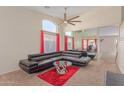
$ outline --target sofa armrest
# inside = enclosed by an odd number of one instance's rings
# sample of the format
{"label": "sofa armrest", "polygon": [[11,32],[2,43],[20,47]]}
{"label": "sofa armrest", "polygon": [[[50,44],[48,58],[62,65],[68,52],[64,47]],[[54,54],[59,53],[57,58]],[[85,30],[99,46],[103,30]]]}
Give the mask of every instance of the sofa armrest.
{"label": "sofa armrest", "polygon": [[36,62],[30,61],[27,59],[23,59],[25,60],[20,60],[19,64],[25,65],[25,66],[29,67],[38,66],[38,63]]}
{"label": "sofa armrest", "polygon": [[87,62],[88,62],[92,59],[89,57],[81,57],[80,60]]}

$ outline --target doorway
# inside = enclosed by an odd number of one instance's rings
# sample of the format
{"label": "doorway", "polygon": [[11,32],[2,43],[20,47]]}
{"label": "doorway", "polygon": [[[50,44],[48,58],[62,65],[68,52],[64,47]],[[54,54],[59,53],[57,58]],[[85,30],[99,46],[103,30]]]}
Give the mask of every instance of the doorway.
{"label": "doorway", "polygon": [[100,51],[101,59],[107,60],[108,61],[115,62],[116,55],[117,49],[117,41],[118,37],[116,36],[104,36],[100,37]]}

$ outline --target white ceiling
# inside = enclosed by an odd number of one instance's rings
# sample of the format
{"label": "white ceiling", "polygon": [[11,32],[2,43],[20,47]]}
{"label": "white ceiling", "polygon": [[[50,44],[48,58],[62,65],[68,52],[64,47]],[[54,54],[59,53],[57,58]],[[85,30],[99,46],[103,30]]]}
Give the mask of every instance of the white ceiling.
{"label": "white ceiling", "polygon": [[[53,16],[63,19],[64,9],[66,7],[62,6],[48,6],[51,8],[46,8],[43,6],[26,6],[25,8],[35,11],[42,13],[43,13]],[[97,9],[100,7],[92,6],[68,6],[67,9],[68,7],[67,11],[68,17],[69,17],[81,14],[92,11],[92,10]]]}

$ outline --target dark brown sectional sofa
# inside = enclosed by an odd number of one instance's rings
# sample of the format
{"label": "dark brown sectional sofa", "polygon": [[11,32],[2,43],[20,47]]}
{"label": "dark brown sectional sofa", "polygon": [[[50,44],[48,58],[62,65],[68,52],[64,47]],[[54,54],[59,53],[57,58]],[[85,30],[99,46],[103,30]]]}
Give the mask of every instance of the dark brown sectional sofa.
{"label": "dark brown sectional sofa", "polygon": [[19,64],[20,68],[21,68],[25,71],[30,74],[35,72],[40,71],[47,69],[51,67],[53,67],[53,62],[57,61],[64,60],[72,62],[72,65],[83,66],[85,66],[90,62],[91,58],[87,56],[87,52],[85,51],[63,51],[59,52],[48,53],[42,54],[36,54],[28,55],[28,59],[26,59],[20,60]]}

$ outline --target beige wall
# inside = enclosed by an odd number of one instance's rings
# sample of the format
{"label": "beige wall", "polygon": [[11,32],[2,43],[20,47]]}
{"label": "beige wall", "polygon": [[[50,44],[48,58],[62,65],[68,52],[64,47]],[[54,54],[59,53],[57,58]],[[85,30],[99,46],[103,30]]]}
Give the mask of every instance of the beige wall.
{"label": "beige wall", "polygon": [[85,29],[100,27],[107,26],[119,25],[121,21],[121,7],[113,6],[114,7],[110,6],[112,7],[102,7],[98,9],[91,12],[91,11],[85,14],[80,15],[80,18],[78,19],[82,20],[82,23],[80,23],[75,26],[68,25],[64,30],[67,31],[75,31]]}
{"label": "beige wall", "polygon": [[[37,13],[38,12],[32,12],[34,11],[27,10],[21,7],[0,7],[0,53],[0,74],[4,73],[18,69],[19,69],[18,64],[19,60],[22,59],[27,58],[27,55],[30,54],[35,53],[39,53],[40,51],[40,35],[41,25],[42,19],[48,19],[56,23],[60,23],[60,20],[53,17]],[[60,26],[59,29],[60,32],[62,30]]]}
{"label": "beige wall", "polygon": [[119,39],[118,50],[118,54],[117,63],[121,72],[124,73],[124,20],[120,26],[120,34]]}
{"label": "beige wall", "polygon": [[60,39],[60,49],[63,50],[64,50],[64,37],[63,26],[61,24],[59,27]]}
{"label": "beige wall", "polygon": [[[115,57],[116,56],[117,48],[117,43],[119,32],[119,27],[117,26],[108,26],[104,27],[98,28],[99,32],[99,40],[100,38],[99,47],[100,45],[99,53],[100,55],[98,56],[105,57],[109,57],[111,59],[110,57]],[[112,61],[115,62],[115,60]]]}
{"label": "beige wall", "polygon": [[74,45],[75,49],[82,49],[82,31],[75,31],[73,33],[74,37],[74,41],[75,47]]}
{"label": "beige wall", "polygon": [[122,14],[121,18],[122,20],[121,21],[120,28],[118,42],[119,40],[118,45],[118,50],[117,63],[119,68],[122,74],[123,72],[124,74],[124,7],[120,7],[122,8],[122,13],[120,14]]}
{"label": "beige wall", "polygon": [[102,40],[100,43],[100,53],[103,55],[107,56],[112,55],[116,55],[116,48],[117,46],[116,43],[117,45],[116,41],[118,37],[119,36],[102,36],[101,35],[100,40]]}

